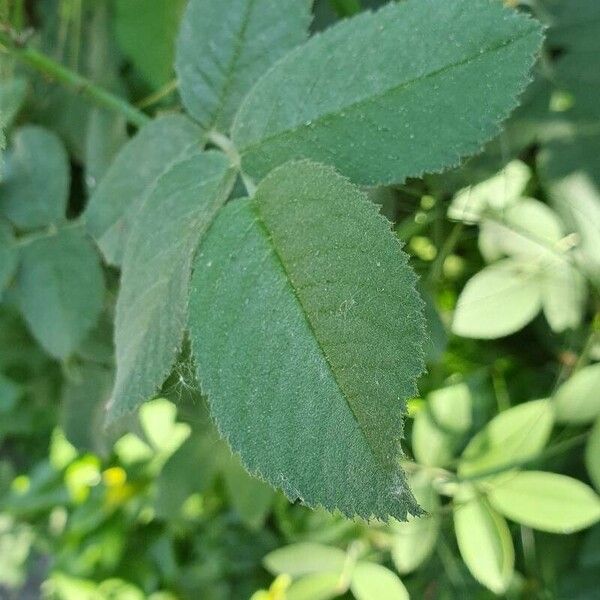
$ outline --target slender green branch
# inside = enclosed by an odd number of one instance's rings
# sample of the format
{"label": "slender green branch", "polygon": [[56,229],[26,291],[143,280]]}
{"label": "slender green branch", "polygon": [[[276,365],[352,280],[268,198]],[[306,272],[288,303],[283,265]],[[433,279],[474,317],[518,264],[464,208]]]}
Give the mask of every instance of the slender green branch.
{"label": "slender green branch", "polygon": [[125,100],[113,94],[107,90],[50,58],[44,54],[26,45],[20,45],[18,40],[4,30],[4,32],[0,33],[0,47],[21,62],[39,72],[48,78],[62,84],[92,101],[99,106],[123,115],[130,124],[141,127],[150,121],[149,117]]}

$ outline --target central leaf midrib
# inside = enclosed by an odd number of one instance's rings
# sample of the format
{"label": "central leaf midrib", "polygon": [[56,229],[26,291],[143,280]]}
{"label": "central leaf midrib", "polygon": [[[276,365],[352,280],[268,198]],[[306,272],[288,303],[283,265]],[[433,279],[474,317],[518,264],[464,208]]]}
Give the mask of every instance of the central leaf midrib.
{"label": "central leaf midrib", "polygon": [[358,426],[359,430],[367,445],[379,463],[385,466],[389,466],[381,452],[373,445],[351,403],[343,385],[338,378],[335,370],[328,357],[315,328],[303,303],[292,282],[292,278],[284,260],[274,242],[271,232],[263,218],[255,198],[249,199],[251,210],[256,217],[258,225],[273,253],[277,261],[280,265],[291,290],[301,309],[302,314],[305,320],[321,354],[332,376],[333,380],[341,395],[344,398],[352,416]]}
{"label": "central leaf midrib", "polygon": [[256,0],[249,0],[242,18],[241,26],[237,34],[235,43],[232,55],[227,67],[222,87],[218,97],[218,102],[216,111],[213,117],[209,122],[209,128],[216,127],[219,120],[225,111],[225,101],[230,90],[233,84],[233,74],[241,55],[245,40],[245,35],[251,19],[251,15],[255,5]]}
{"label": "central leaf midrib", "polygon": [[[317,124],[344,111],[349,110],[374,101],[390,94],[440,75],[498,51],[526,37],[536,33],[534,29],[489,47],[483,52],[471,55],[462,60],[444,66],[436,70],[392,86],[376,94],[359,99],[312,118],[308,117],[312,129]],[[240,153],[244,155],[278,138],[288,136],[306,127],[306,118],[303,121],[287,129],[283,129],[241,148]]]}

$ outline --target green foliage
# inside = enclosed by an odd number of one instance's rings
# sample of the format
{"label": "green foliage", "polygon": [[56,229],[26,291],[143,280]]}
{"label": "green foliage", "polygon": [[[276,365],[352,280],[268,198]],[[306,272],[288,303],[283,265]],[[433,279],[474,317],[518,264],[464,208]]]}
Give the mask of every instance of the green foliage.
{"label": "green foliage", "polygon": [[[219,152],[199,152],[171,166],[158,178],[155,185],[136,212],[135,219],[125,250],[122,269],[122,283],[116,309],[115,334],[117,369],[115,385],[109,406],[110,418],[114,419],[132,411],[156,392],[172,368],[183,339],[186,320],[189,281],[193,256],[199,241],[229,194],[233,181],[227,158]],[[166,211],[168,219],[162,218]]]}
{"label": "green foliage", "polygon": [[539,25],[486,0],[458,0],[452,3],[427,0],[389,5],[374,14],[366,13],[338,24],[289,54],[258,82],[242,105],[234,123],[232,137],[241,155],[243,169],[253,177],[262,178],[273,168],[290,159],[307,158],[332,165],[358,183],[372,185],[401,182],[408,176],[417,176],[456,164],[462,156],[472,153],[497,131],[498,124],[515,105],[541,41]]}
{"label": "green foliage", "polygon": [[188,155],[199,149],[201,141],[200,130],[184,116],[171,115],[156,119],[145,127],[122,148],[91,198],[85,214],[88,231],[96,240],[109,264],[121,265],[127,238],[131,228],[132,220],[144,198],[159,176]]}
{"label": "green foliage", "polygon": [[[600,558],[600,380],[600,230],[598,24],[597,0],[410,0],[387,3],[383,0],[175,0],[36,0],[0,3],[0,488],[0,597],[38,596],[51,599],[380,600],[391,598],[550,600],[596,597]],[[459,167],[449,169],[487,142],[484,151]]]}
{"label": "green foliage", "polygon": [[208,0],[190,0],[182,24],[177,46],[176,68],[180,83],[180,91],[184,105],[190,114],[208,131],[213,129],[224,133],[228,132],[239,105],[259,77],[265,73],[278,59],[306,40],[312,0],[222,0],[218,3]]}

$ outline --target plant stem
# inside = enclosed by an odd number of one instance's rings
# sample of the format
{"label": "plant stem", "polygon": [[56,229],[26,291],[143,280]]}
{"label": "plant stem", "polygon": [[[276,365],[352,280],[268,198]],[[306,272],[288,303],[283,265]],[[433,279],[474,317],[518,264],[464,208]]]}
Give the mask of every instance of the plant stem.
{"label": "plant stem", "polygon": [[17,59],[50,79],[58,82],[86,97],[99,106],[120,114],[124,116],[130,124],[142,128],[151,118],[133,106],[124,99],[113,94],[107,90],[50,58],[41,52],[27,46],[22,46],[8,34],[5,32],[0,34],[0,46]]}

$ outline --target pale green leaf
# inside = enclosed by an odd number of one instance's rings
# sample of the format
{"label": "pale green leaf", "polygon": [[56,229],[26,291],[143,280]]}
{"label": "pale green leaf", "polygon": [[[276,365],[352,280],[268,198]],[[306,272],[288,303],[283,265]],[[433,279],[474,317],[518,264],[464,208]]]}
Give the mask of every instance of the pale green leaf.
{"label": "pale green leaf", "polygon": [[543,265],[542,280],[542,302],[544,314],[552,330],[559,333],[569,329],[575,329],[580,325],[583,317],[587,295],[586,281],[582,274],[564,258],[554,256],[547,257]]}
{"label": "pale green leaf", "polygon": [[310,10],[311,0],[203,0],[190,0],[182,24],[177,45],[176,68],[180,83],[180,91],[185,106],[190,114],[207,130],[214,129],[226,133],[242,100],[257,80],[274,63],[293,48],[305,41],[311,17]]}
{"label": "pale green leaf", "polygon": [[220,213],[201,246],[195,266],[190,305],[190,333],[200,381],[219,429],[248,468],[282,490],[290,497],[350,515],[405,518],[407,512],[418,512],[398,465],[404,401],[415,393],[415,380],[422,369],[423,320],[414,275],[390,227],[360,191],[330,168],[305,161],[289,164],[273,172],[259,187],[254,198],[232,202]]}
{"label": "pale green leaf", "polygon": [[151,85],[157,88],[167,83],[173,76],[173,66],[175,39],[185,4],[185,0],[117,0],[114,21],[117,40],[124,53]]}
{"label": "pale green leaf", "polygon": [[114,419],[131,412],[142,402],[151,398],[170,372],[182,343],[185,327],[192,260],[199,241],[228,195],[233,181],[228,159],[220,152],[200,152],[173,165],[160,178],[137,212],[126,247],[122,266],[121,285],[116,309],[115,336],[117,371],[114,390],[109,406],[109,418]]}
{"label": "pale green leaf", "polygon": [[338,573],[316,573],[304,577],[294,582],[286,592],[285,600],[330,600],[339,596],[341,591],[339,582],[340,576]]}
{"label": "pale green leaf", "polygon": [[122,260],[126,242],[135,213],[161,174],[165,172],[184,157],[200,148],[202,137],[201,130],[188,119],[180,115],[169,115],[154,120],[138,132],[120,151],[91,198],[85,213],[87,228],[98,243],[108,263],[119,265]]}
{"label": "pale green leaf", "polygon": [[454,197],[448,211],[448,215],[450,219],[471,223],[479,222],[483,213],[490,210],[499,211],[506,209],[516,203],[523,194],[531,176],[531,169],[523,162],[516,160],[509,163],[496,175],[476,185],[461,189]]}
{"label": "pale green leaf", "polygon": [[600,416],[596,421],[586,445],[585,456],[585,460],[588,473],[596,489],[600,491]]}
{"label": "pale green leaf", "polygon": [[538,400],[524,403],[504,411],[495,417],[478,433],[471,440],[463,452],[459,467],[459,475],[464,476],[470,476],[501,469],[515,462],[524,461],[534,458],[545,446],[549,438],[554,422],[554,413],[552,405],[549,400]]}
{"label": "pale green leaf", "polygon": [[14,274],[17,267],[18,254],[12,229],[9,224],[0,219],[0,300],[2,297],[2,293],[8,285]]}
{"label": "pale green leaf", "polygon": [[468,387],[465,383],[460,383],[435,390],[428,395],[427,399],[429,408],[436,423],[443,428],[457,434],[463,433],[471,427],[472,419],[472,401],[470,392]]}
{"label": "pale green leaf", "polygon": [[532,528],[555,533],[571,533],[590,526],[600,520],[600,497],[588,486],[576,479],[559,474],[536,471],[524,471],[510,474],[492,484],[487,496],[494,508],[508,518]]}
{"label": "pale green leaf", "polygon": [[491,508],[485,499],[480,497],[472,487],[463,485],[455,497],[453,509],[455,531],[461,556],[473,577],[496,594],[502,594],[507,588],[512,578],[514,567],[514,548],[509,529],[504,519]]}
{"label": "pale green leaf", "polygon": [[257,478],[250,475],[244,470],[237,457],[232,457],[223,470],[224,483],[231,506],[238,514],[247,527],[254,530],[258,530],[262,528],[272,506],[275,494],[273,488]]}
{"label": "pale green leaf", "polygon": [[92,243],[79,226],[60,230],[54,235],[36,239],[21,248],[19,267],[16,280],[16,293],[19,306],[32,333],[39,343],[55,358],[65,359],[73,353],[98,320],[102,308],[104,293],[104,280],[99,257]]}
{"label": "pale green leaf", "polygon": [[424,562],[434,549],[441,524],[440,499],[432,484],[431,478],[425,470],[419,470],[408,477],[408,481],[418,503],[428,514],[418,517],[412,517],[406,522],[391,521],[390,526],[393,536],[391,555],[394,565],[400,574],[410,573],[416,569]]}
{"label": "pale green leaf", "polygon": [[282,547],[268,554],[263,560],[266,569],[275,574],[287,574],[295,578],[311,573],[334,572],[340,575],[346,561],[346,553],[338,548],[310,542],[305,542]]}
{"label": "pale green leaf", "polygon": [[578,424],[592,422],[600,413],[600,363],[583,368],[577,372],[559,387],[553,398],[557,422],[568,423]]}
{"label": "pale green leaf", "polygon": [[13,136],[11,148],[6,157],[5,176],[0,186],[0,211],[18,227],[24,229],[40,227],[64,221],[69,190],[70,170],[67,154],[62,143],[56,134],[37,126],[28,125],[16,131]]}
{"label": "pale green leaf", "polygon": [[532,261],[555,257],[555,245],[564,235],[563,225],[555,212],[546,205],[537,200],[530,198],[522,198],[512,206],[483,218],[480,232],[479,243],[483,256],[489,261],[495,260],[503,256],[510,256]]}
{"label": "pale green leaf", "polygon": [[352,593],[357,600],[409,600],[409,594],[398,576],[390,570],[378,564],[366,562],[359,562],[356,566],[352,575],[351,586]]}
{"label": "pale green leaf", "polygon": [[163,398],[159,398],[145,404],[140,408],[139,415],[139,419],[141,427],[146,439],[155,451],[171,456],[185,441],[189,436],[191,432],[190,426],[186,423],[177,423],[177,409],[175,405],[169,401]]}
{"label": "pale green leaf", "polygon": [[532,320],[541,310],[541,285],[538,271],[534,266],[511,259],[505,259],[482,270],[469,280],[459,297],[455,311],[452,329],[455,334],[466,337],[485,339],[492,339],[502,337],[518,331]]}
{"label": "pale green leaf", "polygon": [[233,127],[233,139],[241,155],[244,171],[260,180],[274,167],[290,159],[308,158],[330,164],[358,183],[370,185],[396,182],[457,164],[462,156],[476,152],[483,142],[497,134],[500,123],[517,104],[517,97],[527,83],[528,72],[541,43],[540,27],[536,22],[487,0],[413,0],[390,4],[375,13],[366,12],[335,25],[284,57],[255,85],[238,112]]}
{"label": "pale green leaf", "polygon": [[450,433],[441,429],[435,422],[429,410],[425,407],[416,414],[414,420],[411,439],[413,453],[416,460],[420,465],[442,467],[448,465],[453,460],[455,443],[453,438]]}

